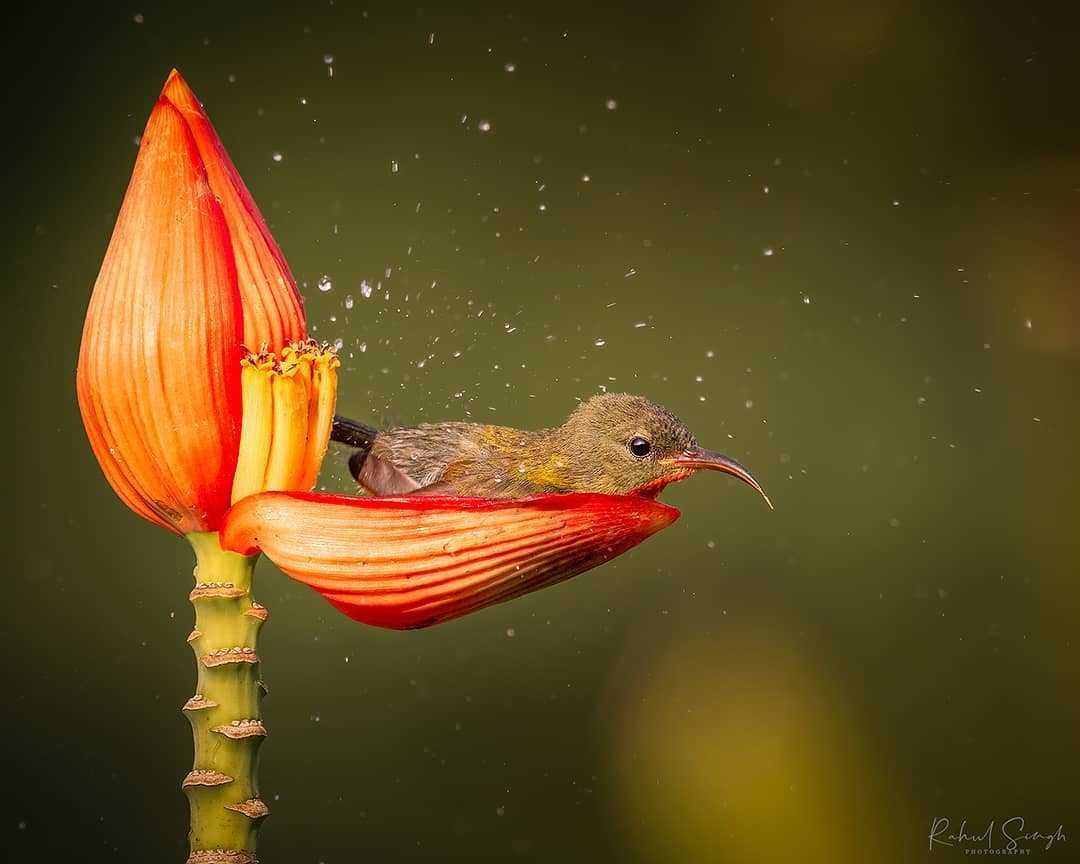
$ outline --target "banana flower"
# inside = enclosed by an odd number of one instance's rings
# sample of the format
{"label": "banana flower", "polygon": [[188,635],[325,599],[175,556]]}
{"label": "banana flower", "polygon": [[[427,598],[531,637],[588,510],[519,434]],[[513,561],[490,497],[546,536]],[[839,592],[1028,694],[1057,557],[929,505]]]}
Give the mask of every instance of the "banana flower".
{"label": "banana flower", "polygon": [[257,827],[268,812],[256,784],[256,750],[267,733],[261,714],[262,687],[256,637],[269,612],[252,597],[252,572],[260,551],[354,619],[395,629],[427,626],[561,581],[622,553],[675,519],[679,512],[648,498],[574,494],[504,501],[462,498],[354,498],[312,493],[327,446],[336,401],[338,360],[333,349],[308,339],[303,304],[287,263],[202,106],[179,74],[173,70],[151,112],[128,187],[87,310],[76,378],[78,402],[88,438],[108,483],[137,515],[188,539],[197,557],[191,596],[196,622],[188,640],[197,659],[197,690],[182,708],[194,730],[194,765],[182,782],[191,809],[190,864],[252,864]]}

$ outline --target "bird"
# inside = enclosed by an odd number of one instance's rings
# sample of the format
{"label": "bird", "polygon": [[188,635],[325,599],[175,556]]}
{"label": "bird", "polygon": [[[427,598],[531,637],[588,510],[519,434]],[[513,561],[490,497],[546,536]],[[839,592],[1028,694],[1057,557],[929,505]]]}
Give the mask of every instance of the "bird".
{"label": "bird", "polygon": [[431,423],[379,430],[346,417],[335,416],[331,438],[356,449],[349,460],[350,472],[364,491],[375,496],[444,495],[501,499],[573,492],[587,492],[655,498],[668,484],[683,480],[702,469],[720,471],[736,477],[756,490],[772,509],[772,502],[747,468],[728,456],[699,447],[693,434],[673,413],[643,397],[625,393],[602,393],[579,403],[561,426],[533,431],[504,426],[464,422]]}

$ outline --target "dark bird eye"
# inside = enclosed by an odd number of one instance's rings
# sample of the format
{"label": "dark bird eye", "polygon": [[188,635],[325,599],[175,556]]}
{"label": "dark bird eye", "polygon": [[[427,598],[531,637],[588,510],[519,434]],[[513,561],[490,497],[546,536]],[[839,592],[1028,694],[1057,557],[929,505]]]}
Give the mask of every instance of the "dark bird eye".
{"label": "dark bird eye", "polygon": [[651,445],[649,441],[637,435],[628,442],[628,447],[630,451],[635,457],[644,458],[650,453]]}

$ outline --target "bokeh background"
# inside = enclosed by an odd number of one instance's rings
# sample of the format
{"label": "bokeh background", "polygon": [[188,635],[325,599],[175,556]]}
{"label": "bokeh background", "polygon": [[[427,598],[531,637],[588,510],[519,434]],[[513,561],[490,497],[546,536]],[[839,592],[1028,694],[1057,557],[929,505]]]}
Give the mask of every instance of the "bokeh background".
{"label": "bokeh background", "polygon": [[[9,337],[27,366],[12,376],[11,535],[2,634],[6,662],[3,845],[20,861],[183,861],[187,810],[177,784],[190,765],[189,727],[178,709],[192,689],[189,549],[128,513],[103,481],[78,421],[73,376],[84,311],[153,99],[174,64],[200,95],[301,281],[313,332],[342,346],[341,412],[381,423],[470,418],[531,427],[556,424],[579,399],[604,388],[642,393],[678,412],[704,443],[750,464],[777,504],[775,513],[735,481],[703,476],[667,491],[684,518],[625,557],[558,587],[425,632],[387,633],[350,622],[264,561],[256,588],[274,616],[260,646],[270,693],[261,785],[273,812],[260,837],[263,861],[908,861],[964,857],[926,844],[933,816],[980,824],[1017,815],[1044,831],[1064,823],[1067,842],[1032,855],[1068,859],[1080,843],[1077,531],[1080,341],[1080,65],[1070,4],[899,3],[511,4],[454,9],[323,0],[319,3],[46,5],[9,21],[9,92],[18,104],[10,136]],[[320,482],[329,490],[350,488],[342,454],[334,454]]]}

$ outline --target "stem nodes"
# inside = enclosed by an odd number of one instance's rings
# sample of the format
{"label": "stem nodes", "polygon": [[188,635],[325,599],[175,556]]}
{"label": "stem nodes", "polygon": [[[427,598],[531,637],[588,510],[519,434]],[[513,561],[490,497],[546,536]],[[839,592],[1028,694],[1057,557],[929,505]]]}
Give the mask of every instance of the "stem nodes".
{"label": "stem nodes", "polygon": [[196,769],[187,774],[182,783],[182,787],[185,788],[192,786],[219,786],[233,782],[234,778],[218,771],[211,769]]}
{"label": "stem nodes", "polygon": [[182,708],[184,712],[203,710],[209,708],[217,707],[218,703],[205,698],[202,694],[196,694],[188,699]]}
{"label": "stem nodes", "polygon": [[237,663],[257,664],[259,660],[254,648],[245,646],[234,646],[236,647],[218,649],[205,655],[200,658],[203,665],[208,668]]}
{"label": "stem nodes", "polygon": [[198,678],[195,694],[182,707],[193,729],[194,763],[181,785],[189,801],[191,816],[189,864],[255,864],[256,829],[269,810],[260,798],[257,780],[258,749],[267,732],[260,713],[261,696],[257,638],[266,610],[251,599],[251,582],[255,559],[221,550],[217,534],[188,534],[198,559],[196,584],[190,595],[195,612],[195,627],[189,642],[197,660]]}
{"label": "stem nodes", "polygon": [[187,860],[187,864],[257,864],[258,860],[254,854],[242,851],[219,849],[205,849],[191,852]]}
{"label": "stem nodes", "polygon": [[243,720],[234,720],[229,723],[210,727],[210,731],[234,740],[256,736],[266,737],[267,731],[260,719],[245,719]]}
{"label": "stem nodes", "polygon": [[232,804],[226,804],[225,809],[242,814],[253,821],[257,821],[266,817],[269,813],[269,809],[265,803],[259,798],[253,798]]}

